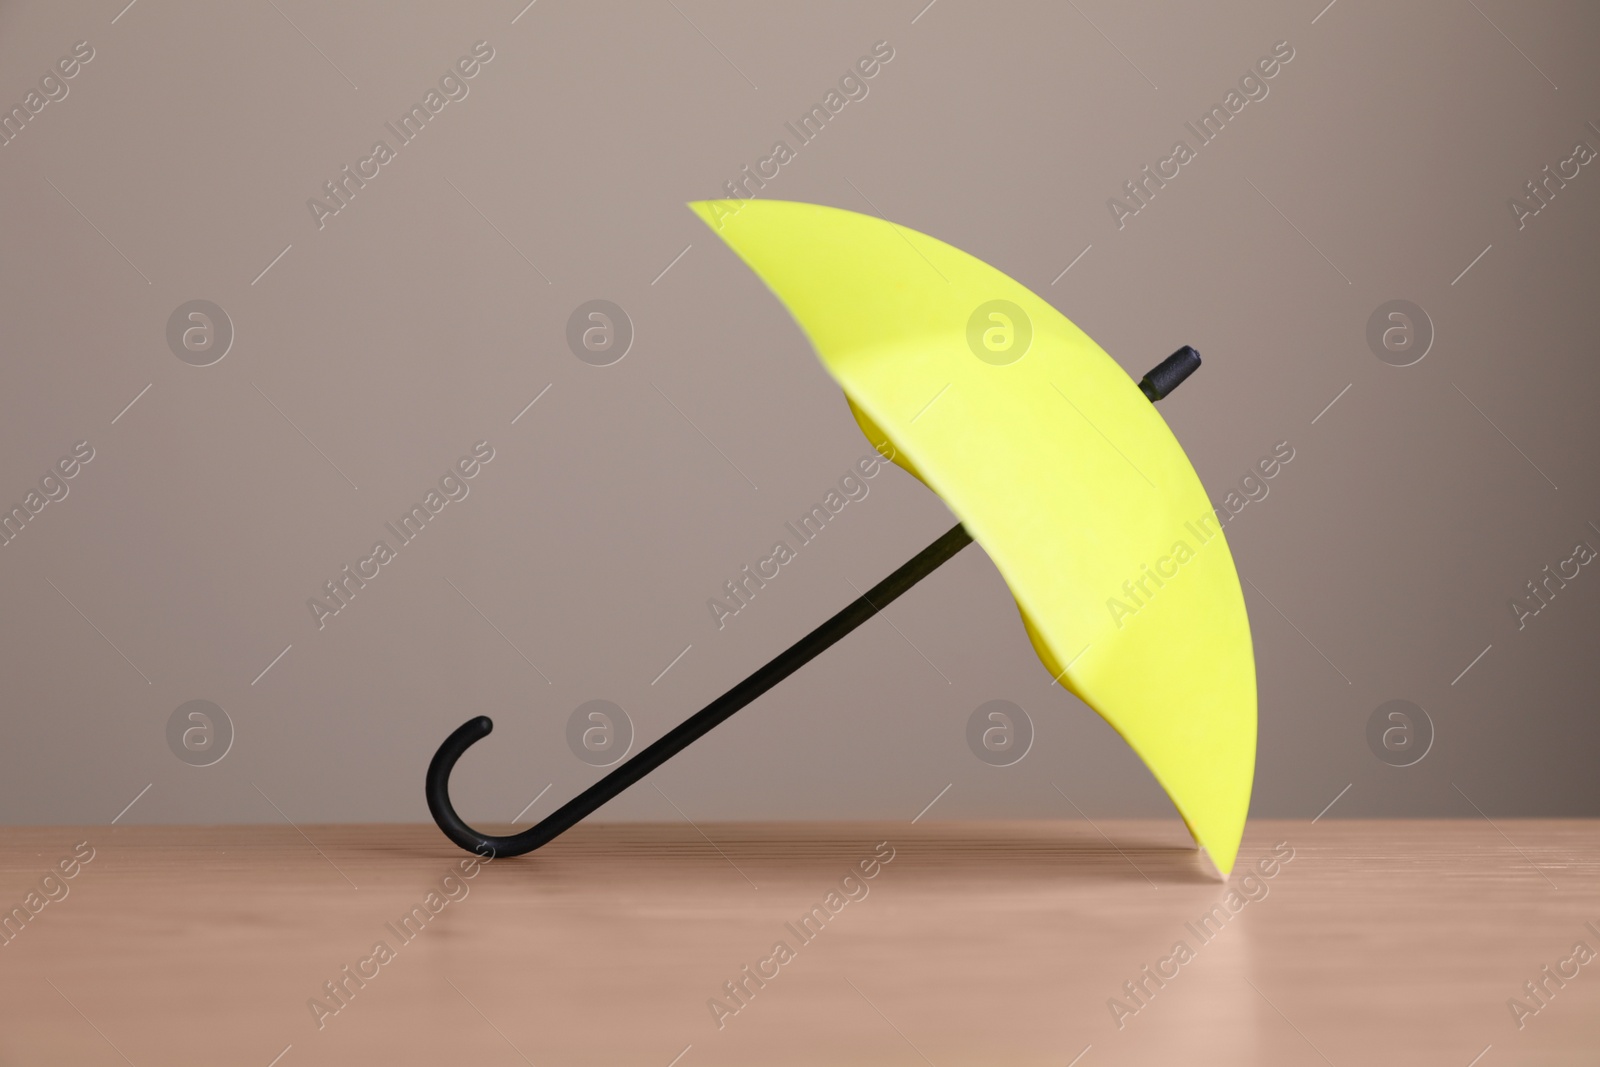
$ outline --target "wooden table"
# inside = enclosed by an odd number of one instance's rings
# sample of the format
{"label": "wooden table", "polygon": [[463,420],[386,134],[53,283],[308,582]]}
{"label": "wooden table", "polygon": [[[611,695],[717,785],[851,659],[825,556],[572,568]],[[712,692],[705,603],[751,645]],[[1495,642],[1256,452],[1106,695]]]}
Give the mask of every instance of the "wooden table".
{"label": "wooden table", "polygon": [[[0,1064],[268,1064],[701,1065],[1299,1064],[1586,1065],[1600,1064],[1600,957],[1581,964],[1575,942],[1600,952],[1600,821],[1275,821],[1252,822],[1231,887],[1207,879],[1177,822],[703,825],[584,825],[535,855],[474,866],[430,826],[9,828],[0,837],[0,908],[14,909],[0,952]],[[1544,983],[1537,1001],[1523,983]]]}

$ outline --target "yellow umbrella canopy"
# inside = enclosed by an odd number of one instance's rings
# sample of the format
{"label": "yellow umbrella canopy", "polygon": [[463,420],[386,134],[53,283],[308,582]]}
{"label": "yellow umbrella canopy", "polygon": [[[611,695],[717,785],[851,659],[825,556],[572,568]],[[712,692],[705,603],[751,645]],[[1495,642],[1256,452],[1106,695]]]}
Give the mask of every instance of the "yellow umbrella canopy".
{"label": "yellow umbrella canopy", "polygon": [[1235,563],[1204,488],[1178,441],[1140,388],[1097,344],[1043,299],[1003,273],[955,247],[882,219],[824,206],[780,201],[708,201],[690,205],[783,301],[844,393],[862,430],[874,445],[892,444],[895,461],[937,493],[992,559],[1016,600],[1035,651],[1051,675],[1103,717],[1146,763],[1218,870],[1231,872],[1245,824],[1254,772],[1257,705],[1251,634]]}

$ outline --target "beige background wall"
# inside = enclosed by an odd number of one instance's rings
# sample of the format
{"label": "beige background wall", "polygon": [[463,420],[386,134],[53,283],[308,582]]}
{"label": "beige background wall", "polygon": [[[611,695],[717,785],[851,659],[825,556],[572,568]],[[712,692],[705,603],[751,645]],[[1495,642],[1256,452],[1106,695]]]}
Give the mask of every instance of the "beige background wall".
{"label": "beige background wall", "polygon": [[[1600,149],[1595,11],[1579,3],[1234,2],[1203,12],[1189,5],[923,2],[757,5],[711,0],[414,3],[114,1],[0,6],[0,105],[18,104],[80,40],[94,51],[1,149],[0,504],[18,503],[81,440],[94,456],[0,553],[5,744],[0,745],[0,818],[13,822],[109,822],[156,822],[425,820],[421,776],[436,743],[469,714],[491,713],[499,729],[461,764],[456,795],[469,819],[540,815],[599,775],[567,749],[567,716],[587,699],[616,701],[648,743],[943,532],[949,513],[911,477],[890,470],[720,633],[705,605],[866,451],[845,406],[776,300],[682,205],[717,194],[881,40],[894,57],[768,187],[769,195],[872,210],[973,252],[1045,295],[1136,376],[1183,342],[1200,348],[1206,368],[1162,407],[1217,503],[1260,457],[1287,440],[1295,457],[1229,527],[1256,632],[1261,688],[1260,815],[1357,814],[1600,814],[1593,670],[1600,574],[1588,567],[1521,630],[1507,601],[1583,540],[1600,549],[1594,422],[1600,166],[1587,165],[1521,228],[1506,201],[1581,141]],[[1099,718],[1048,684],[993,567],[971,549],[853,637],[606,809],[611,818],[912,817],[938,794],[937,817],[1066,815],[1171,811],[1149,775]],[[480,440],[495,454],[419,538],[320,630],[306,605]],[[1106,203],[1283,40],[1294,55],[1225,130],[1120,229]],[[338,214],[318,222],[306,205],[481,40],[494,56]],[[967,749],[968,716],[994,698],[1023,706],[1037,734],[1023,761],[997,769]],[[568,316],[592,298],[620,304],[636,332],[626,359],[596,368],[567,348]],[[1368,748],[1367,720],[1392,698],[1424,707],[1435,736],[1422,762],[1397,769]],[[1367,345],[1368,316],[1396,298],[1424,308],[1436,337],[1420,363],[1388,366]],[[224,708],[235,737],[219,763],[192,767],[168,748],[168,718],[197,698]],[[168,317],[192,299],[219,305],[235,334],[221,361],[193,367],[168,347]]]}

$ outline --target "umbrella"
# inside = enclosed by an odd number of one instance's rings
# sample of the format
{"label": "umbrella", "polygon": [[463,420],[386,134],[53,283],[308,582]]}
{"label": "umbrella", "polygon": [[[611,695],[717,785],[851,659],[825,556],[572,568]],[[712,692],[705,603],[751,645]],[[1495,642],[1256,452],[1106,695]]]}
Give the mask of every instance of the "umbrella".
{"label": "umbrella", "polygon": [[856,628],[974,539],[984,547],[1013,594],[1035,652],[1052,677],[1103,717],[1145,762],[1218,872],[1231,872],[1244,828],[1254,771],[1256,728],[1255,671],[1248,617],[1233,559],[1199,477],[1154,405],[1199,365],[1199,354],[1186,345],[1136,383],[1094,342],[1043,299],[988,264],[950,245],[882,219],[824,206],[778,201],[711,201],[690,205],[783,301],[840,387],[866,437],[940,496],[961,522],[856,601],[532,828],[504,838],[482,834],[461,820],[448,798],[449,773],[462,752],[493,729],[486,715],[467,721],[445,740],[430,763],[425,791],[436,823],[460,847],[496,856],[527,853],[559,835]]}

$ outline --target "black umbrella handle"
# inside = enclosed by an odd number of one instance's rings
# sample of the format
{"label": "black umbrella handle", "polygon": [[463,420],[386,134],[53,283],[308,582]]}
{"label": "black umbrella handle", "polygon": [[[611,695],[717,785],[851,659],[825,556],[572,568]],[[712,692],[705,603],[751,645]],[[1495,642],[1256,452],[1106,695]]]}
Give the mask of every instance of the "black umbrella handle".
{"label": "black umbrella handle", "polygon": [[[427,771],[425,790],[430,812],[443,833],[463,849],[492,857],[521,855],[537,849],[578,823],[857,628],[972,542],[972,537],[959,523],[878,584],[738,684],[629,759],[530,829],[508,836],[486,835],[466,824],[456,812],[449,795],[449,779],[456,762],[467,749],[494,729],[488,716],[476,716],[453,731],[434,754]],[[1139,386],[1153,402],[1167,395],[1200,364],[1200,356],[1187,345],[1148,374]]]}
{"label": "black umbrella handle", "polygon": [[497,856],[515,856],[535,850],[569,829],[860,626],[973,540],[959,523],[893,573],[738,684],[652,743],[529,830],[510,836],[487,836],[467,825],[455,811],[448,794],[448,776],[462,752],[492,731],[492,720],[480,715],[457,728],[444,742],[431,760],[426,781],[426,794],[433,817],[445,834],[461,848]]}

